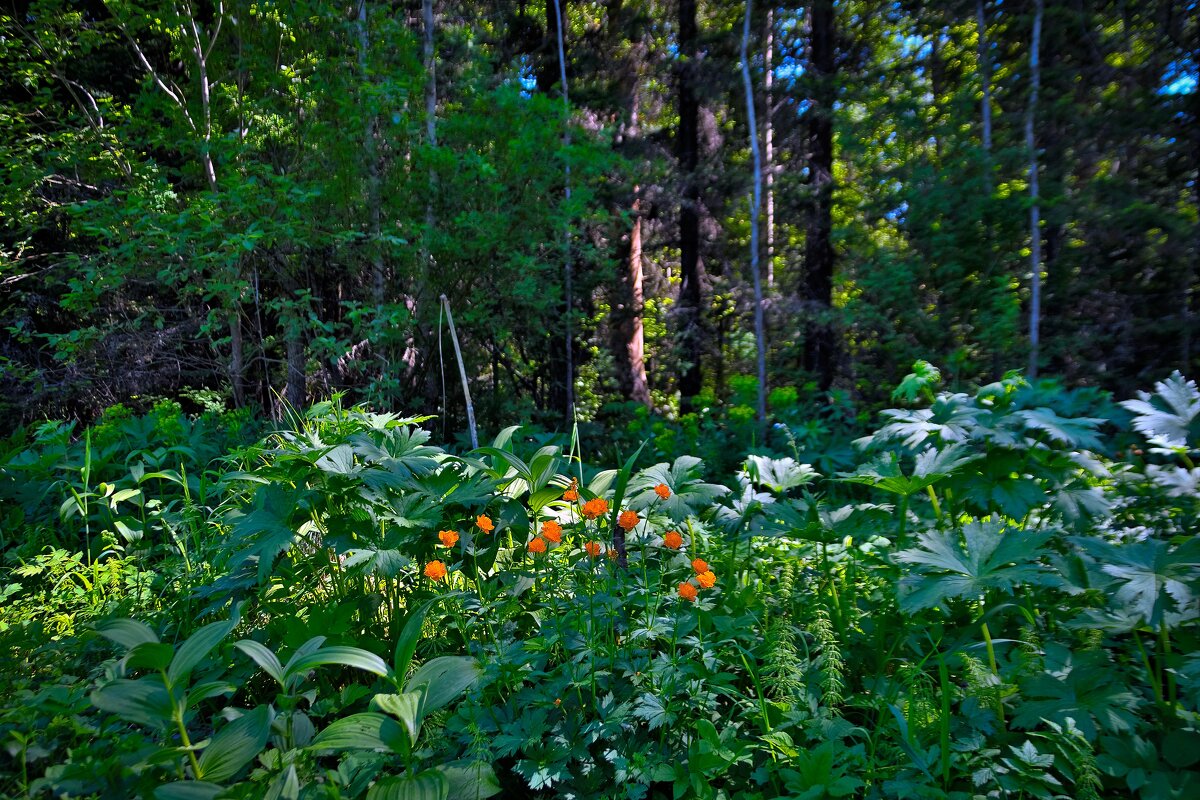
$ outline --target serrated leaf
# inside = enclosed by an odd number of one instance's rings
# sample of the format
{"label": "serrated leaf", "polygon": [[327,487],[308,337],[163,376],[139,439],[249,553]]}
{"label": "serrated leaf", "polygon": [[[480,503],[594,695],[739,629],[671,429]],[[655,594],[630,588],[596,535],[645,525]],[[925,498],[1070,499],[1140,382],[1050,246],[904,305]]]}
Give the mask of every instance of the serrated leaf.
{"label": "serrated leaf", "polygon": [[958,532],[920,531],[916,546],[895,554],[898,562],[916,565],[916,572],[901,579],[899,587],[900,610],[910,613],[936,606],[951,598],[977,598],[992,590],[1009,592],[1022,583],[1045,584],[1051,582],[1050,571],[1038,561],[1044,553],[1043,546],[1050,537],[1049,533],[1007,528],[996,522],[973,522],[964,527],[961,539]]}
{"label": "serrated leaf", "polygon": [[1200,439],[1200,391],[1194,381],[1185,379],[1177,370],[1167,380],[1156,382],[1154,394],[1139,390],[1137,400],[1124,401],[1120,405],[1134,413],[1133,428],[1151,439],[1158,439],[1171,446],[1188,446]]}

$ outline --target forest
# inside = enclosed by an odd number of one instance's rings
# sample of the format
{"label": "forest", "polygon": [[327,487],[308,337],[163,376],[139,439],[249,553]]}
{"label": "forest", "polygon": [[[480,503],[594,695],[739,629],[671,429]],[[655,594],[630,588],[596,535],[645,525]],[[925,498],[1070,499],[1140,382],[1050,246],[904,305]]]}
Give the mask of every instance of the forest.
{"label": "forest", "polygon": [[115,0],[0,1],[0,797],[186,800],[779,799],[869,798],[1186,800],[1200,795],[1200,389],[1195,294],[1200,285],[1200,4],[1191,0]]}

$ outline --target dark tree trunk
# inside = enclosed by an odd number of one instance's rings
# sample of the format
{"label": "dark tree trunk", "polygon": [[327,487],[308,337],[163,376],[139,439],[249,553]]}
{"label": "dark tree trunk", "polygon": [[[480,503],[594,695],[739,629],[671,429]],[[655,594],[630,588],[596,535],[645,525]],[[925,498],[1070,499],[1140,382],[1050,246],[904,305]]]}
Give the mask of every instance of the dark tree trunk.
{"label": "dark tree trunk", "polygon": [[810,314],[805,341],[805,368],[816,374],[822,390],[832,385],[836,360],[836,343],[831,315],[835,254],[832,238],[833,153],[833,104],[835,96],[835,25],[833,0],[814,0],[810,8],[810,37],[809,68],[812,84],[808,131],[811,202],[808,215],[805,251],[805,282],[803,292]]}
{"label": "dark tree trunk", "polygon": [[702,389],[701,355],[702,351],[701,316],[702,300],[700,254],[700,188],[697,174],[699,143],[699,103],[696,95],[697,67],[696,63],[698,31],[697,27],[696,0],[679,0],[679,50],[683,62],[679,74],[679,108],[680,118],[677,136],[677,157],[683,185],[680,215],[681,282],[678,304],[678,327],[679,350],[683,363],[679,380],[682,413],[691,411],[692,400]]}

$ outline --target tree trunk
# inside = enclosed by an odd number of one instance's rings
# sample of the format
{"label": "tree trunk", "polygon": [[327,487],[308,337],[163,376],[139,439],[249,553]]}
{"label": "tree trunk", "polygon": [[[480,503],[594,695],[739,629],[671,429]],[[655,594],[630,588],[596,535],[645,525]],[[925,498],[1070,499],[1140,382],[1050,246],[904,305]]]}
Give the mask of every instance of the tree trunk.
{"label": "tree trunk", "polygon": [[368,89],[371,82],[369,63],[370,42],[367,0],[360,0],[357,19],[358,53],[358,63],[364,99],[364,111],[366,119],[363,142],[363,152],[365,162],[370,254],[373,283],[373,298],[377,313],[381,313],[385,300],[385,273],[380,243],[381,221],[379,168],[377,156],[376,131],[376,121]]}
{"label": "tree trunk", "polygon": [[988,39],[984,0],[977,0],[976,7],[978,50],[978,68],[980,72],[982,88],[981,114],[982,126],[982,144],[988,169],[986,178],[989,194],[991,190],[990,158],[992,146],[991,70],[990,45]]}
{"label": "tree trunk", "polygon": [[679,50],[683,60],[679,75],[679,125],[677,135],[677,155],[683,186],[680,214],[681,283],[678,302],[679,350],[682,361],[679,385],[681,413],[692,411],[692,400],[702,389],[701,275],[700,252],[700,190],[697,172],[699,143],[699,105],[695,90],[697,79],[697,25],[696,0],[679,0]]}
{"label": "tree trunk", "polygon": [[299,319],[294,317],[286,322],[286,364],[287,372],[285,390],[285,399],[292,408],[298,411],[304,408],[306,400],[306,366],[305,345],[302,326]]}
{"label": "tree trunk", "polygon": [[774,80],[774,8],[769,5],[766,16],[764,51],[764,111],[763,116],[764,138],[764,156],[763,173],[765,180],[766,204],[765,222],[766,270],[766,284],[769,290],[774,287],[775,249],[774,166],[773,88]]}
{"label": "tree trunk", "polygon": [[813,0],[810,10],[809,70],[813,87],[809,116],[808,134],[811,199],[808,218],[805,251],[806,276],[804,293],[811,315],[805,342],[805,368],[816,374],[821,389],[828,389],[833,381],[836,354],[832,318],[832,291],[835,256],[832,238],[833,155],[833,105],[835,97],[835,25],[833,0]]}
{"label": "tree trunk", "polygon": [[[642,253],[643,214],[641,186],[634,186],[631,204],[631,222],[628,236],[623,236],[618,258],[621,264],[612,304],[613,321],[612,328],[613,338],[612,347],[620,392],[625,399],[649,406],[651,401],[645,364],[644,329],[644,307]],[[621,91],[626,99],[629,119],[618,128],[616,143],[618,151],[626,150],[639,137],[641,79],[644,48],[638,36],[631,36],[628,54],[620,74]],[[614,27],[620,27],[624,22],[621,3],[617,3],[612,9]]]}
{"label": "tree trunk", "polygon": [[753,193],[750,213],[751,239],[750,255],[755,304],[754,311],[758,382],[757,403],[757,418],[760,438],[766,432],[766,390],[765,343],[762,284],[759,268],[759,214],[761,206],[762,182],[762,168],[756,121],[755,102],[749,63],[749,47],[752,0],[746,0],[746,4],[740,55],[748,122],[748,129],[753,165]]}
{"label": "tree trunk", "polygon": [[1030,91],[1025,122],[1025,137],[1029,160],[1030,212],[1030,259],[1031,273],[1029,378],[1037,378],[1040,352],[1041,285],[1041,245],[1038,159],[1034,124],[1040,84],[1040,72],[1039,53],[1043,15],[1043,0],[1036,0],[1029,62],[1030,76]]}
{"label": "tree trunk", "polygon": [[[568,427],[575,421],[574,367],[574,340],[572,326],[573,304],[573,267],[571,254],[572,234],[569,217],[564,234],[564,301],[565,309],[564,320],[565,334],[564,339],[565,373],[563,380],[565,399],[565,420]],[[563,107],[564,199],[569,211],[571,201],[571,168],[568,154],[571,143],[570,124],[570,107],[565,59],[565,0],[553,0],[547,3],[549,9],[552,5],[556,33],[560,86]]]}
{"label": "tree trunk", "polygon": [[230,374],[234,405],[237,409],[244,407],[246,400],[245,396],[244,377],[245,372],[243,346],[243,334],[241,316],[237,306],[229,310],[229,323],[231,335],[231,353]]}

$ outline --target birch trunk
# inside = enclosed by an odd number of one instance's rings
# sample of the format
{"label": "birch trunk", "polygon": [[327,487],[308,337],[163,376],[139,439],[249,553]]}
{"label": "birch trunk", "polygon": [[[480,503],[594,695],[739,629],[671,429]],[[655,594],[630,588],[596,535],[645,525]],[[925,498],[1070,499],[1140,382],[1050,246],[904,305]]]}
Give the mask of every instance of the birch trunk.
{"label": "birch trunk", "polygon": [[1041,291],[1041,246],[1039,188],[1039,172],[1035,130],[1035,120],[1040,84],[1040,68],[1039,53],[1043,16],[1043,0],[1036,0],[1029,62],[1030,76],[1030,92],[1025,121],[1025,137],[1029,158],[1030,211],[1030,256],[1031,276],[1029,377],[1034,380],[1038,374],[1040,347]]}
{"label": "birch trunk", "polygon": [[750,253],[755,302],[754,313],[758,376],[757,417],[760,436],[765,433],[766,417],[766,378],[762,283],[759,268],[759,213],[761,205],[762,183],[762,166],[758,139],[754,96],[748,56],[752,0],[746,0],[746,5],[741,46],[741,67],[747,111],[748,127],[753,164],[753,191],[750,215],[751,237]]}

